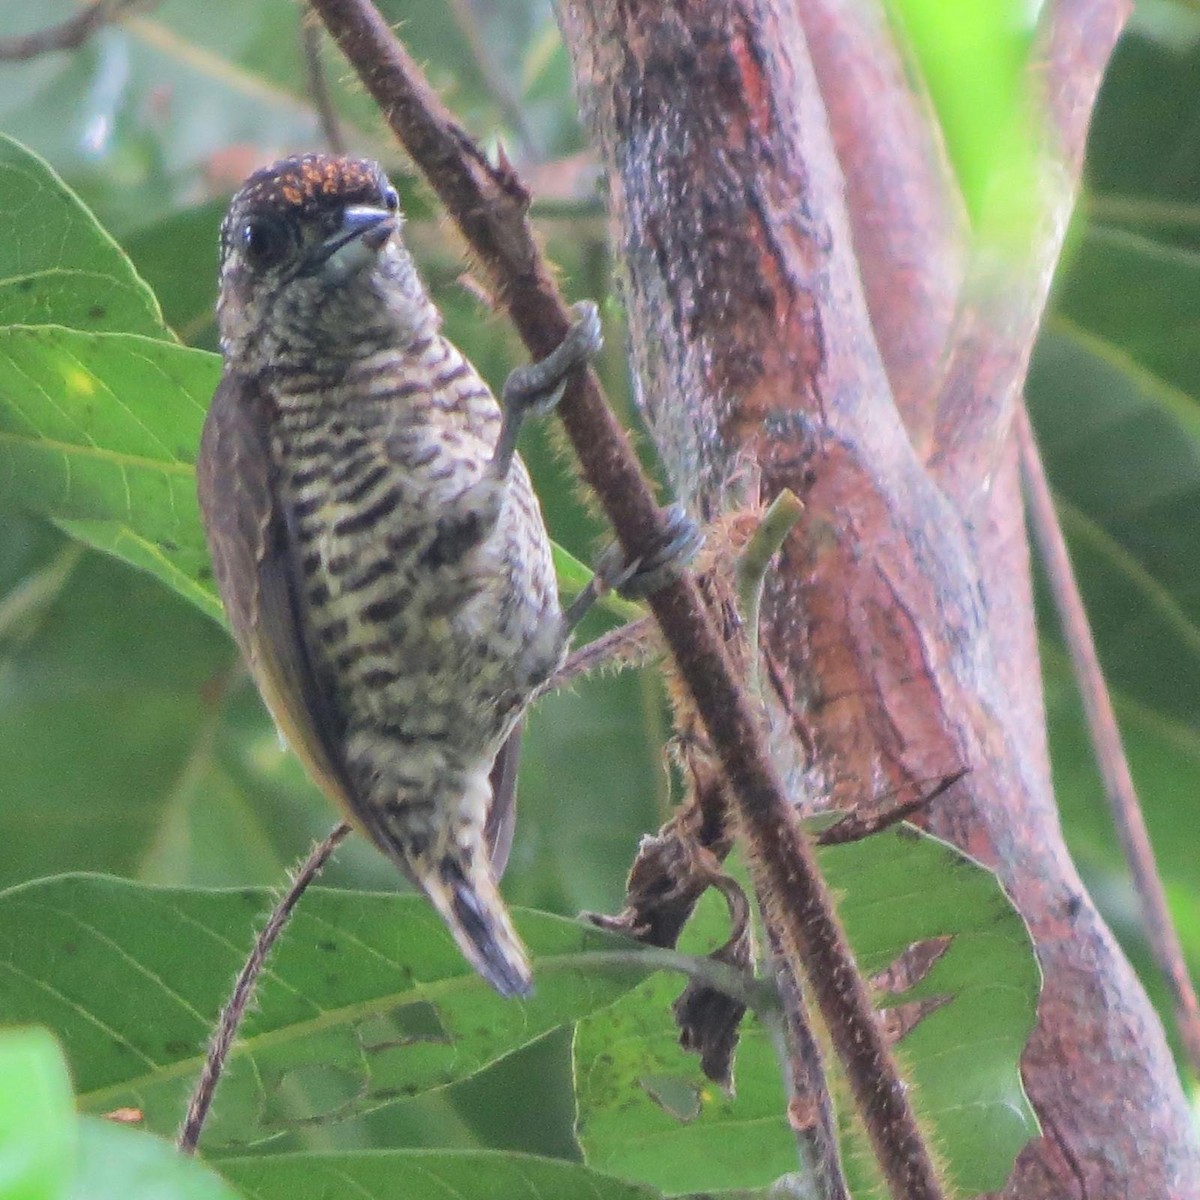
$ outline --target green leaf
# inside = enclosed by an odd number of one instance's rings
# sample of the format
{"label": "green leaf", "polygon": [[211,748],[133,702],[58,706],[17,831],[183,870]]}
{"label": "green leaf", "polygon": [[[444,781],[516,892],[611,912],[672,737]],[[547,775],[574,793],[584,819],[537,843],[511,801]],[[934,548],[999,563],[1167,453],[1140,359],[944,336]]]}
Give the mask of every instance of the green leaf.
{"label": "green leaf", "polygon": [[[308,891],[264,974],[257,1005],[248,1017],[226,1073],[204,1143],[208,1149],[253,1146],[293,1131],[369,1114],[407,1096],[459,1080],[555,1028],[610,1004],[645,974],[635,967],[589,971],[587,954],[629,945],[588,925],[525,911],[516,920],[535,961],[536,995],[526,1003],[501,1000],[470,971],[431,907],[419,897]],[[81,1105],[90,1112],[130,1105],[144,1111],[147,1129],[167,1134],[178,1125],[212,1025],[271,901],[264,891],[212,892],[149,888],[98,877],[68,876],[0,892],[0,1012],[11,1021],[36,1015],[59,1033],[76,1072]]]}
{"label": "green leaf", "polygon": [[828,884],[840,898],[839,910],[861,969],[870,977],[883,971],[915,943],[946,938],[948,944],[926,975],[906,991],[883,996],[881,1006],[894,1011],[911,1004],[934,1006],[899,1043],[899,1055],[913,1086],[919,1118],[931,1134],[954,1191],[965,1196],[1002,1189],[1019,1151],[1040,1129],[1021,1082],[1020,1058],[1035,1023],[1041,977],[1028,930],[994,874],[949,844],[903,825],[855,844],[827,847],[818,853]]}
{"label": "green leaf", "polygon": [[219,376],[219,361],[214,355],[130,334],[93,334],[53,327],[0,328],[0,508],[78,524],[73,530],[163,579],[214,616],[218,613],[196,500],[193,463],[206,408]]}
{"label": "green leaf", "polygon": [[52,1035],[44,1029],[0,1030],[0,1196],[5,1200],[60,1200],[65,1197],[74,1167],[76,1147],[76,1122],[71,1087],[63,1055]]}
{"label": "green leaf", "polygon": [[[861,967],[868,975],[883,971],[916,943],[946,938],[947,946],[926,974],[907,991],[883,997],[887,1008],[932,1002],[899,1046],[920,1114],[959,1193],[969,1195],[1002,1187],[1022,1146],[1038,1131],[1021,1085],[1018,1060],[1035,1019],[1039,974],[1027,931],[993,874],[944,843],[902,826],[854,844],[823,849],[819,857]],[[668,1008],[678,984],[656,976],[612,1007],[580,1023],[576,1040],[580,1140],[590,1165],[644,1181],[669,1193],[761,1187],[796,1167],[796,1145],[787,1123],[779,1069],[765,1030],[755,1021],[745,1027],[737,1055],[736,1098],[727,1097],[701,1075],[695,1058],[680,1051]],[[848,1153],[851,1166],[865,1157]]]}
{"label": "green leaf", "polygon": [[1196,531],[1200,526],[1200,409],[1191,398],[1146,371],[1121,350],[1057,319],[1039,340],[1028,381],[1028,401],[1048,473],[1053,484],[1104,668],[1111,682],[1132,698],[1182,722],[1192,721],[1200,688],[1200,593],[1194,563]]}
{"label": "green leaf", "polygon": [[[22,326],[0,330],[0,507],[52,518],[71,535],[156,576],[216,620],[221,618],[195,495],[194,462],[205,411],[220,375],[220,359],[209,353],[125,334],[88,334],[66,329]],[[591,577],[591,571],[567,552],[555,546],[555,568],[562,573],[565,594],[578,593]],[[609,593],[599,603],[611,615],[626,619],[642,615],[642,608]]]}
{"label": "green leaf", "polygon": [[0,324],[54,324],[92,331],[121,331],[161,338],[168,336],[154,294],[137,274],[128,258],[44,160],[0,133],[0,210],[6,213],[6,233],[0,241]]}
{"label": "green leaf", "polygon": [[74,1185],[67,1195],[67,1200],[238,1200],[236,1193],[204,1164],[180,1154],[170,1143],[139,1130],[123,1127],[110,1121],[85,1117],[80,1120],[80,1162]]}
{"label": "green leaf", "polygon": [[671,1022],[671,1004],[682,988],[678,979],[656,975],[604,1013],[579,1023],[576,1034],[575,1057],[579,1113],[576,1132],[589,1165],[651,1184],[670,1195],[696,1189],[715,1190],[763,1185],[797,1166],[796,1145],[786,1121],[786,1098],[769,1036],[759,1021],[746,1019],[737,1051],[737,1098],[728,1097],[701,1073],[695,1056],[685,1054],[678,1046],[678,1031]]}
{"label": "green leaf", "polygon": [[1064,276],[1056,283],[1056,313],[1123,352],[1159,380],[1195,397],[1200,383],[1196,369],[1200,354],[1200,255],[1131,232],[1092,225],[1086,231]]}
{"label": "green leaf", "polygon": [[[1194,208],[1200,189],[1200,163],[1194,149],[1197,108],[1196,78],[1200,67],[1200,13],[1171,4],[1182,35],[1179,39],[1151,37],[1134,23],[1118,43],[1108,67],[1089,129],[1087,164],[1088,183],[1094,197],[1171,201]],[[1190,234],[1182,228],[1172,231],[1172,239],[1200,250],[1200,241],[1193,221]],[[1152,6],[1137,5],[1137,17]],[[1138,135],[1153,131],[1152,137]]]}
{"label": "green leaf", "polygon": [[220,1160],[218,1170],[239,1187],[246,1200],[294,1200],[298,1196],[327,1195],[352,1196],[359,1200],[591,1200],[653,1200],[654,1193],[642,1187],[606,1176],[577,1164],[512,1153],[481,1151],[427,1151],[411,1150],[368,1153],[282,1155]]}

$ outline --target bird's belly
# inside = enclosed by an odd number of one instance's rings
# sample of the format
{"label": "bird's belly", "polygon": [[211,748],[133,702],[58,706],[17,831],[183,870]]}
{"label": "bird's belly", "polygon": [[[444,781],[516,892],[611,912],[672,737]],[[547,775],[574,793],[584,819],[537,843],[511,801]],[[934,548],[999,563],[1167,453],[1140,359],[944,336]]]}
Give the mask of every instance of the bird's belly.
{"label": "bird's belly", "polygon": [[[433,535],[414,533],[414,524],[396,524],[351,538],[336,535],[332,519],[320,531],[315,543],[322,567],[309,591],[317,653],[324,677],[334,689],[347,726],[391,731],[401,741],[451,742],[464,758],[492,755],[535,690],[560,661],[562,650],[561,619],[544,529],[526,530],[525,553],[514,563],[507,544],[512,532],[502,523],[492,535],[453,564],[432,569],[421,561],[421,548]],[[412,545],[408,554],[389,551],[388,546]]]}

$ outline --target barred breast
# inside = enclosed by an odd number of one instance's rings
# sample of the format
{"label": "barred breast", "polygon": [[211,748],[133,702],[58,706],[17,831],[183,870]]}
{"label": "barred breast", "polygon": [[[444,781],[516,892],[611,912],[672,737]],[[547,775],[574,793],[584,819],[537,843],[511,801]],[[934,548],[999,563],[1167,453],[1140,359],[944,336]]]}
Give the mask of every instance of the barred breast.
{"label": "barred breast", "polygon": [[499,430],[500,410],[487,386],[450,342],[434,335],[403,351],[387,349],[366,357],[337,381],[298,374],[282,382],[278,394],[274,453],[304,593],[312,650],[319,672],[334,693],[348,729],[365,729],[413,749],[417,743],[437,743],[466,767],[493,756],[527,701],[562,659],[564,640],[549,544],[537,501],[522,462],[514,461],[495,528],[481,540],[469,521],[454,524],[465,493],[482,478]]}

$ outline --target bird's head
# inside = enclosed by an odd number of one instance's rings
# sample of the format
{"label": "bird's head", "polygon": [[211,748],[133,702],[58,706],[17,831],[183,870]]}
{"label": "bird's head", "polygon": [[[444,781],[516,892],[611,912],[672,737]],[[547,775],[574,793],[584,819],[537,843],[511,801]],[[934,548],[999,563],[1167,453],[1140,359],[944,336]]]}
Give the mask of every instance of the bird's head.
{"label": "bird's head", "polygon": [[233,198],[222,226],[218,324],[224,353],[243,370],[255,371],[280,360],[314,357],[321,362],[340,361],[384,344],[401,344],[418,336],[438,319],[398,233],[402,222],[397,193],[376,163],[339,156],[310,154],[284,159],[253,174]]}

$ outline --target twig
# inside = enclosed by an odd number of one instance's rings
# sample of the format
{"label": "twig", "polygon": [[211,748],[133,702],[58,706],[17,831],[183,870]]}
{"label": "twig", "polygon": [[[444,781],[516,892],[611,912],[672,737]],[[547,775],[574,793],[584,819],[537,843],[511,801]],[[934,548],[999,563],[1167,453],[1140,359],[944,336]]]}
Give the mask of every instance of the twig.
{"label": "twig", "polygon": [[323,27],[309,6],[302,15],[300,24],[308,90],[316,110],[325,142],[332,152],[343,155],[346,151],[346,143],[329,89],[325,71],[321,59],[321,43]]}
{"label": "twig", "polygon": [[759,626],[762,592],[769,563],[801,516],[804,506],[792,491],[785,489],[775,497],[739,559],[737,569],[739,601],[747,642],[750,648],[748,679],[751,696],[760,696],[760,667]]}
{"label": "twig", "polygon": [[[881,1167],[897,1200],[939,1200],[943,1193],[902,1080],[875,1016],[811,848],[772,765],[764,734],[735,678],[726,649],[715,631],[694,579],[686,573],[648,598],[683,681],[690,690],[726,776],[767,922],[777,931],[784,956],[802,968],[840,1058]],[[532,356],[542,358],[561,342],[569,327],[569,315],[525,220],[530,196],[507,162],[493,167],[449,113],[374,7],[365,0],[312,0],[315,7],[403,144],[439,195],[493,282]],[[666,542],[665,524],[631,445],[606,403],[592,371],[571,385],[558,409],[589,484],[598,495],[629,559],[645,558]]]}
{"label": "twig", "polygon": [[1171,993],[1177,1026],[1192,1072],[1200,1078],[1200,1008],[1171,916],[1111,701],[1048,482],[1025,407],[1017,415],[1022,471],[1031,521],[1073,667],[1099,769],[1118,837],[1142,906],[1143,919],[1152,953]]}
{"label": "twig", "polygon": [[968,773],[967,769],[962,769],[941,778],[929,791],[880,811],[870,813],[848,812],[832,826],[824,830],[816,836],[816,843],[821,847],[851,843],[879,833],[902,821],[923,813],[939,798]]}
{"label": "twig", "polygon": [[815,1036],[799,980],[790,970],[786,959],[775,944],[773,954],[777,970],[782,1019],[759,1015],[759,1020],[773,1037],[787,1092],[787,1119],[796,1139],[804,1175],[815,1200],[851,1200],[841,1160],[837,1121],[829,1089],[825,1083],[825,1068],[820,1044]]}
{"label": "twig", "polygon": [[255,990],[259,975],[276,940],[286,926],[299,899],[323,868],[337,847],[351,831],[351,826],[341,823],[322,842],[316,844],[297,870],[290,886],[272,912],[266,924],[256,938],[250,954],[237,977],[230,997],[222,1011],[215,1031],[211,1039],[202,1072],[191,1097],[185,1118],[177,1138],[177,1148],[188,1155],[195,1151],[228,1055]]}
{"label": "twig", "polygon": [[659,643],[654,634],[653,618],[643,617],[613,629],[573,651],[547,684],[547,691],[557,691],[596,670],[610,669],[620,670],[643,667],[659,649]]}
{"label": "twig", "polygon": [[94,0],[61,23],[21,36],[0,38],[0,61],[26,61],[47,53],[58,51],[70,51],[80,48],[99,28],[116,21],[125,10],[134,6],[140,0]]}

